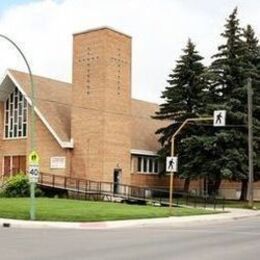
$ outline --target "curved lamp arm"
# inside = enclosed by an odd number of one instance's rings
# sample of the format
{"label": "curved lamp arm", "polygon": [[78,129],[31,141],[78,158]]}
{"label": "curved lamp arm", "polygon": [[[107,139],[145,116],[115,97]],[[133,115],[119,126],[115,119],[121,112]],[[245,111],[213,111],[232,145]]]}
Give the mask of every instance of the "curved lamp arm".
{"label": "curved lamp arm", "polygon": [[35,108],[35,90],[32,72],[28,62],[24,54],[17,44],[9,38],[6,36],[2,34],[0,34],[0,37],[3,38],[12,44],[18,51],[22,57],[27,67],[29,73],[31,86],[31,117],[30,130],[30,134],[31,140],[30,138],[31,144],[31,150],[32,152],[35,148]]}

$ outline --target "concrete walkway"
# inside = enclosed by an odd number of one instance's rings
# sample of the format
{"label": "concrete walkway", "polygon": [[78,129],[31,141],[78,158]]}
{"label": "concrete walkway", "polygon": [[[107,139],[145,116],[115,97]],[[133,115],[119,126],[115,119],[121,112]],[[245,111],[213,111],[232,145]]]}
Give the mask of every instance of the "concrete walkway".
{"label": "concrete walkway", "polygon": [[184,226],[198,224],[202,224],[206,222],[221,222],[232,221],[243,218],[258,216],[260,216],[260,211],[255,210],[241,209],[227,208],[225,213],[191,216],[176,217],[160,218],[147,219],[129,220],[115,221],[95,222],[62,222],[40,221],[17,220],[11,219],[0,219],[0,226],[3,227],[26,228],[45,228],[68,229],[84,229],[88,230],[122,228],[141,227],[158,225],[161,226]]}

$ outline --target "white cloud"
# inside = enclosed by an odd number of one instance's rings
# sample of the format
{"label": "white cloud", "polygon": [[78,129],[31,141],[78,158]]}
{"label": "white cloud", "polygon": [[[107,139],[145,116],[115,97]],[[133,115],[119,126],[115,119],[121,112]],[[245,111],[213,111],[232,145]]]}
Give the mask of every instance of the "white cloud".
{"label": "white cloud", "polygon": [[[68,0],[60,1],[47,0],[43,1],[32,1],[31,3],[12,7],[0,15],[0,32],[9,36],[22,48],[31,64],[33,73],[67,81],[71,81],[72,71],[72,33],[104,25],[108,25],[133,36],[133,77],[132,88],[134,97],[152,101],[159,101],[159,97],[166,84],[167,77],[189,36],[196,44],[201,54],[206,57],[205,63],[209,63],[209,57],[214,54],[220,39],[219,35],[222,31],[225,19],[235,6],[238,6],[242,24],[250,23],[259,35],[260,30],[259,19],[260,1],[256,0],[228,0],[209,1],[205,0],[110,0]],[[7,67],[26,70],[22,60],[14,49],[4,41],[0,41],[0,74],[3,74]]]}

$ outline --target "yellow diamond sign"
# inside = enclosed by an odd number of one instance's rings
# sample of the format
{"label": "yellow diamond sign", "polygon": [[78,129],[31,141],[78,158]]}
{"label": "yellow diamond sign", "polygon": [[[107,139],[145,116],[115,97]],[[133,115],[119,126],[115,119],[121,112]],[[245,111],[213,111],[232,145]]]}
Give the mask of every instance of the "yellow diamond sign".
{"label": "yellow diamond sign", "polygon": [[39,155],[35,152],[37,151],[32,151],[29,155],[29,164],[32,165],[39,165]]}

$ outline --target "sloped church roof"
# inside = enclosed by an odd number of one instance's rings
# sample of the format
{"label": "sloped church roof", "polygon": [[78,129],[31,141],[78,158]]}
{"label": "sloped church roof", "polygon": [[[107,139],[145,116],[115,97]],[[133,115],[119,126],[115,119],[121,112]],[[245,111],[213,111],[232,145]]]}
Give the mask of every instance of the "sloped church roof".
{"label": "sloped church roof", "polygon": [[[73,148],[73,138],[71,135],[71,116],[72,94],[72,84],[44,77],[34,75],[33,77],[35,85],[35,112],[47,127],[62,148]],[[134,151],[152,151],[156,152],[159,147],[155,131],[163,125],[161,121],[151,119],[151,117],[158,109],[158,105],[153,103],[132,99],[131,102],[131,113],[132,117],[131,128],[131,146]],[[16,86],[25,97],[30,105],[31,103],[31,88],[29,74],[27,73],[8,69],[0,86],[0,100],[4,101]]]}

